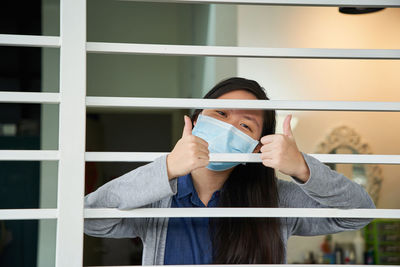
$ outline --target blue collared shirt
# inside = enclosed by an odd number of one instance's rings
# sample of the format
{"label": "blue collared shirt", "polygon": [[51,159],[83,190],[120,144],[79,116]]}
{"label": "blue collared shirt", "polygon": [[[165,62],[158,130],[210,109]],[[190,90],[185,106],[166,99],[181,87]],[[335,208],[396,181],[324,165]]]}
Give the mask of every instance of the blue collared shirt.
{"label": "blue collared shirt", "polygon": [[[168,224],[165,252],[164,261],[164,265],[179,264],[212,264],[212,250],[208,224],[209,224],[209,218],[170,218]],[[193,184],[192,178],[190,174],[177,178],[177,193],[172,200],[171,207],[206,207],[199,198]],[[218,190],[213,193],[207,207],[216,207],[218,202],[220,191]]]}

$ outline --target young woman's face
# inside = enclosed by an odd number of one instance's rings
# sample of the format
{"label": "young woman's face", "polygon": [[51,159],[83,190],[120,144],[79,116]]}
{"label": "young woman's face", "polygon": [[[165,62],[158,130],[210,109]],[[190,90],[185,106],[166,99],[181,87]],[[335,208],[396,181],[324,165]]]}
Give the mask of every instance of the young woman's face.
{"label": "young woman's face", "polygon": [[[234,126],[251,137],[256,140],[260,140],[262,131],[263,121],[263,110],[248,110],[226,109],[203,109],[202,114],[215,118],[230,124]],[[245,90],[236,90],[227,93],[217,98],[220,99],[243,99],[256,100],[257,98],[251,93]]]}

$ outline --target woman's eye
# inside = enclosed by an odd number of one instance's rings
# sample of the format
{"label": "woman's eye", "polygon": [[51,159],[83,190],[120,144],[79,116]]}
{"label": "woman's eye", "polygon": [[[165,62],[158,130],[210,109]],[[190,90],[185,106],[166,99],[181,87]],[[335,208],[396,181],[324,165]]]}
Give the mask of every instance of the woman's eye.
{"label": "woman's eye", "polygon": [[226,116],[226,113],[222,111],[217,111],[219,110],[215,111],[222,116]]}
{"label": "woman's eye", "polygon": [[241,126],[251,131],[251,128],[247,125],[243,123],[241,123]]}

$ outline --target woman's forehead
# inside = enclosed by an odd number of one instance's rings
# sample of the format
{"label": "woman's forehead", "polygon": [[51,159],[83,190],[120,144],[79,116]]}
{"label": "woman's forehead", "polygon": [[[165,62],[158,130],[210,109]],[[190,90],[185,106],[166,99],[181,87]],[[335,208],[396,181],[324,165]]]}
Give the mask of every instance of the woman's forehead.
{"label": "woman's forehead", "polygon": [[263,116],[263,110],[253,110],[235,109],[229,109],[229,113],[230,112],[233,114],[241,115],[246,116],[253,117],[257,118],[258,117],[262,118]]}
{"label": "woman's forehead", "polygon": [[[238,99],[257,100],[257,97],[252,93],[246,90],[242,89],[238,89],[238,90],[231,91],[224,94],[217,98],[220,99]],[[263,110],[240,110],[234,109],[236,110],[229,110],[230,112],[242,115],[247,115],[256,117],[260,117],[262,121],[263,113],[264,115]],[[226,109],[221,109],[224,110],[228,110]]]}
{"label": "woman's forehead", "polygon": [[252,99],[256,100],[257,98],[254,94],[246,90],[242,89],[238,89],[238,90],[231,91],[224,94],[218,97],[218,99]]}

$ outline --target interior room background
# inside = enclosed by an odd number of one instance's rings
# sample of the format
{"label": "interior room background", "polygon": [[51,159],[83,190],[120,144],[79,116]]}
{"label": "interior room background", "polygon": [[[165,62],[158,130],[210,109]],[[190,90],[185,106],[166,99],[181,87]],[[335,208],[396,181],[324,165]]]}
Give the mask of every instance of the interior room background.
{"label": "interior room background", "polygon": [[[376,13],[361,15],[340,14],[337,7],[298,7],[165,4],[104,0],[87,0],[87,41],[205,45],[282,47],[400,49],[400,9],[388,8]],[[87,54],[87,96],[201,97],[219,80],[233,76],[241,76],[259,81],[272,100],[400,101],[400,62],[395,60],[285,59],[236,58],[114,55]],[[161,152],[170,151],[181,135],[183,124],[183,114],[189,114],[189,110],[91,109],[87,109],[87,151],[148,151]],[[277,111],[278,121],[277,132],[282,133],[282,121],[286,114],[293,113],[292,128],[299,150],[308,153],[316,153],[318,146],[334,128],[341,126],[350,127],[368,144],[374,154],[400,154],[400,114],[391,112]],[[1,47],[3,54],[22,53],[26,60],[15,67],[37,75],[6,76],[16,58],[3,56],[0,90],[28,90],[27,84],[13,83],[12,79],[35,77],[29,91],[58,92],[59,74],[59,49],[44,48],[10,48],[6,51]],[[15,135],[24,140],[23,147],[18,147],[19,141],[11,149],[58,149],[58,105],[23,105],[15,106],[0,104],[3,111],[1,123],[9,125],[16,121],[25,120],[25,131],[16,130]],[[127,239],[117,240],[85,237],[84,265],[111,265],[140,263],[140,241]],[[26,186],[33,190],[32,199],[20,205],[31,205],[35,208],[55,208],[57,197],[57,163],[39,162],[31,166],[34,184]],[[25,225],[32,235],[32,245],[18,251],[30,251],[38,266],[54,266],[56,224],[55,220],[41,220]],[[59,2],[54,0],[42,0],[36,2],[31,10],[35,17],[20,23],[32,26],[32,21],[38,20],[36,30],[25,27],[2,27],[3,33],[59,35]],[[400,165],[380,165],[383,177],[377,208],[400,209]],[[89,192],[112,179],[140,165],[136,163],[86,163],[86,191]],[[312,251],[317,255],[324,237],[294,237],[289,241],[288,262],[304,262],[308,252]],[[356,235],[351,232],[332,237],[339,242],[350,242]],[[8,119],[17,109],[20,115],[12,121]],[[13,130],[8,129],[2,138],[13,136]],[[21,163],[14,162],[15,166],[9,164],[7,168],[19,168]],[[40,62],[29,72],[27,65]],[[24,194],[19,184],[14,184],[20,194]],[[289,179],[278,172],[278,178]]]}

